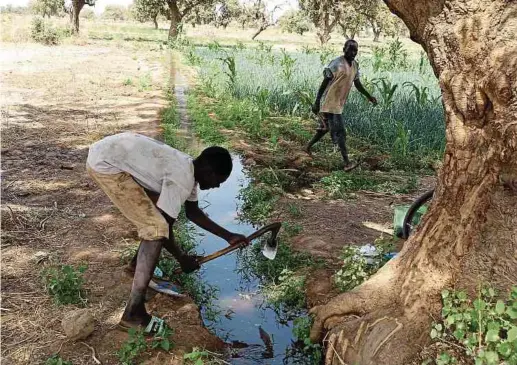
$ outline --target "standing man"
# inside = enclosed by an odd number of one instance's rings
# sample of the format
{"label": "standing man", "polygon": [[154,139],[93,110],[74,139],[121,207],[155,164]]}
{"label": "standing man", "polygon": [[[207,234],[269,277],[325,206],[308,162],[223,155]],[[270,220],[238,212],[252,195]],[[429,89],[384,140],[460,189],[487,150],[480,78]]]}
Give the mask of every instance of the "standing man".
{"label": "standing man", "polygon": [[346,41],[343,49],[344,55],[333,60],[324,70],[324,78],[317,95],[316,100],[312,108],[313,113],[319,117],[320,124],[314,136],[305,149],[310,156],[312,146],[317,142],[330,130],[331,136],[333,143],[339,147],[344,163],[344,170],[349,171],[356,167],[358,163],[352,164],[349,159],[345,141],[346,136],[342,116],[343,108],[353,83],[359,92],[361,92],[372,104],[376,105],[378,101],[366,91],[360,81],[359,65],[355,60],[358,50],[358,43],[351,39]]}
{"label": "standing man", "polygon": [[159,141],[135,133],[127,132],[107,137],[91,145],[87,161],[87,170],[91,177],[107,195],[120,212],[136,226],[141,241],[137,254],[130,265],[134,271],[134,278],[130,296],[119,325],[125,328],[142,327],[147,335],[159,332],[163,326],[163,320],[148,314],[144,305],[146,292],[163,247],[177,259],[184,272],[191,272],[200,267],[196,257],[186,255],[174,240],[172,226],[179,214],[184,202],[186,217],[200,227],[224,239],[232,246],[247,240],[245,236],[227,231],[208,218],[198,206],[197,187],[203,190],[219,187],[229,176],[232,170],[232,160],[228,151],[220,147],[207,147],[196,159]]}

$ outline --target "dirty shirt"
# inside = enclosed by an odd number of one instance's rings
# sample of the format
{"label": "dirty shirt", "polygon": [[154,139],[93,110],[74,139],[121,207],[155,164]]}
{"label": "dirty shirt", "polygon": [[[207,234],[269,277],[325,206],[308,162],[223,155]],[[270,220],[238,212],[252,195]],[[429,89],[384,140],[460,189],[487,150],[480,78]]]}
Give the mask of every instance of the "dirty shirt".
{"label": "dirty shirt", "polygon": [[358,63],[354,60],[351,66],[344,56],[340,56],[329,63],[329,64],[324,70],[324,78],[332,78],[323,95],[320,108],[320,112],[325,113],[338,114],[342,114],[344,105],[345,104],[351,88],[354,81],[359,80],[360,75]]}
{"label": "dirty shirt", "polygon": [[176,220],[180,212],[182,204],[186,201],[197,201],[197,184],[194,177],[194,167],[192,157],[161,142],[142,135],[130,132],[126,132],[104,138],[90,146],[87,165],[97,173],[106,174],[114,174],[125,172],[131,175],[137,183],[147,189],[160,194],[157,203],[157,207]]}

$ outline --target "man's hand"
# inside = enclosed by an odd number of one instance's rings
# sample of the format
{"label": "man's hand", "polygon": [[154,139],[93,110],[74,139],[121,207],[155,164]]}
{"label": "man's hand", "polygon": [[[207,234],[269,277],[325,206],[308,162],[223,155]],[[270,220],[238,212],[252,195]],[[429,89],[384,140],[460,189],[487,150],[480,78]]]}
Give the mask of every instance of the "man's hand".
{"label": "man's hand", "polygon": [[368,99],[373,105],[377,105],[378,103],[376,98],[375,97],[371,97]]}
{"label": "man's hand", "polygon": [[198,256],[182,255],[177,258],[183,272],[186,273],[190,273],[199,269],[200,265],[198,261]]}
{"label": "man's hand", "polygon": [[320,107],[319,102],[317,102],[312,105],[312,112],[316,115],[318,115],[320,110]]}
{"label": "man's hand", "polygon": [[245,242],[245,245],[247,245],[250,243],[245,235],[237,234],[232,233],[227,239],[227,242],[232,246],[237,245],[243,242]]}

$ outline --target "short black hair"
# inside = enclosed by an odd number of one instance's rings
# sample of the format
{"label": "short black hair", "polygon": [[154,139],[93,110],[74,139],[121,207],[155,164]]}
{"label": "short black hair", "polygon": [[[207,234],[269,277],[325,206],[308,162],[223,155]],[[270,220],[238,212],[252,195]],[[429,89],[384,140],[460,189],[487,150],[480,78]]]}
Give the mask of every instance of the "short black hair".
{"label": "short black hair", "polygon": [[230,154],[228,150],[222,147],[216,146],[212,146],[205,149],[201,153],[198,158],[202,163],[207,165],[211,167],[216,174],[224,176],[229,176],[232,170],[233,166],[232,159]]}
{"label": "short black hair", "polygon": [[353,43],[357,45],[358,45],[358,42],[356,40],[352,39],[348,39],[345,43],[343,47],[343,49],[349,44]]}

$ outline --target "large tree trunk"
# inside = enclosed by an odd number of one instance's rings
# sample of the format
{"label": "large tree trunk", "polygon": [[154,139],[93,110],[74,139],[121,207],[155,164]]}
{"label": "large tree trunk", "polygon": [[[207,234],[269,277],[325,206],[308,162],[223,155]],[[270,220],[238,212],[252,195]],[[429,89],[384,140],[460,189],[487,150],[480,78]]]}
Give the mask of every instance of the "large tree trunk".
{"label": "large tree trunk", "polygon": [[79,32],[79,16],[80,12],[84,6],[85,4],[84,0],[72,0],[72,12],[71,17],[72,25],[71,23],[72,30],[75,34]]}
{"label": "large tree trunk", "polygon": [[416,233],[406,242],[401,252],[370,279],[352,291],[333,298],[328,304],[312,309],[316,317],[311,333],[312,340],[321,340],[326,331],[326,364],[393,365],[407,364],[429,340],[429,327],[432,317],[439,318],[441,290],[447,287],[463,288],[473,294],[480,283],[489,282],[505,294],[512,284],[517,282],[517,195],[502,188],[501,179],[515,179],[517,172],[517,30],[515,23],[517,3],[504,0],[453,0],[443,1],[385,0],[391,10],[402,18],[410,30],[411,38],[422,45],[428,54],[441,87],[446,116],[446,150],[432,206]]}
{"label": "large tree trunk", "polygon": [[182,14],[180,12],[177,2],[177,0],[168,0],[167,2],[169,7],[169,11],[171,24],[170,26],[168,38],[171,40],[176,39],[179,33],[179,26],[181,22],[182,18]]}

